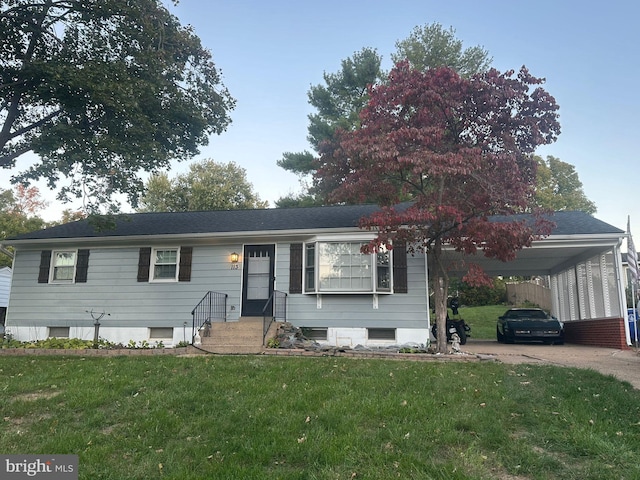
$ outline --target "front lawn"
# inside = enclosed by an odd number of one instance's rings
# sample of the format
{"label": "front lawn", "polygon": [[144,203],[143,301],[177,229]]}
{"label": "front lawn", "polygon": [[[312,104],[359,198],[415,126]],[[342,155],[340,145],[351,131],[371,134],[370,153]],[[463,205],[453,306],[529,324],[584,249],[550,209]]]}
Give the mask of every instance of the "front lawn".
{"label": "front lawn", "polygon": [[422,362],[328,357],[305,358],[258,356],[240,357],[204,356],[188,358],[166,356],[86,358],[80,357],[2,356],[0,453],[78,454],[80,479],[391,479],[573,479],[640,478],[640,394],[629,385],[591,371],[544,366],[426,361]]}

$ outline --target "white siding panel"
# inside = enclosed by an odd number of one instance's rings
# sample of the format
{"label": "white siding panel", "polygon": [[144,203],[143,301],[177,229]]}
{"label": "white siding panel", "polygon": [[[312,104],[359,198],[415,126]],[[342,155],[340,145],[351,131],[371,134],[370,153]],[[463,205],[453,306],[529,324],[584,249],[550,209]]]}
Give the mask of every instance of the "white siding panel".
{"label": "white siding panel", "polygon": [[11,289],[11,282],[12,272],[9,267],[0,268],[0,307],[5,307],[8,305],[10,289]]}

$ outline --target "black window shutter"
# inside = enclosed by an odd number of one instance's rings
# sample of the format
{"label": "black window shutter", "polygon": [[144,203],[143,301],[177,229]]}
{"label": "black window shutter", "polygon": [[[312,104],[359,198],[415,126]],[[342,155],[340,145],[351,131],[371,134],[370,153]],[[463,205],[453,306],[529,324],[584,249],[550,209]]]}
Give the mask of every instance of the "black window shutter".
{"label": "black window shutter", "polygon": [[48,283],[52,251],[50,250],[43,250],[41,253],[41,260],[39,270],[38,283]]}
{"label": "black window shutter", "polygon": [[149,274],[151,255],[151,247],[142,247],[139,251],[139,258],[138,269],[137,282],[149,282]]}
{"label": "black window shutter", "polygon": [[393,256],[393,269],[394,293],[408,293],[407,266],[407,253],[406,244],[403,242],[395,244],[392,252]]}
{"label": "black window shutter", "polygon": [[77,251],[77,257],[76,272],[75,283],[87,283],[87,278],[89,259],[89,249],[82,249]]}
{"label": "black window shutter", "polygon": [[178,278],[179,282],[186,282],[190,281],[191,277],[192,255],[193,247],[180,247],[180,261]]}
{"label": "black window shutter", "polygon": [[296,293],[302,293],[302,255],[303,247],[302,243],[290,244],[290,268],[289,289],[289,293],[293,294]]}

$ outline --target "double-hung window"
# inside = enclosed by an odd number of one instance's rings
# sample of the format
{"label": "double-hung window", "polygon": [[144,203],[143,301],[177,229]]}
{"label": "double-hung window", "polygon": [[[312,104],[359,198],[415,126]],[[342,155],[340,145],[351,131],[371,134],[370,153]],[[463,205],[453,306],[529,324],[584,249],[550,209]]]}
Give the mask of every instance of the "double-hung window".
{"label": "double-hung window", "polygon": [[385,249],[375,255],[376,261],[376,277],[377,291],[382,291],[387,292],[391,291],[391,256],[389,251]]}
{"label": "double-hung window", "polygon": [[37,281],[41,284],[47,283],[54,284],[63,284],[86,283],[88,280],[89,258],[90,251],[87,249],[80,249],[76,250],[41,250],[39,271]]}
{"label": "double-hung window", "polygon": [[184,246],[180,247],[141,247],[139,250],[137,280],[139,282],[189,282],[191,278],[191,271],[193,247],[189,246]]}
{"label": "double-hung window", "polygon": [[179,260],[179,248],[163,248],[161,249],[154,249],[152,253],[152,268],[151,277],[152,281],[177,281]]}
{"label": "double-hung window", "polygon": [[50,283],[74,283],[77,252],[73,249],[68,251],[53,251],[51,260],[50,279]]}
{"label": "double-hung window", "polygon": [[315,259],[316,243],[310,243],[305,245],[305,291],[310,292],[315,292]]}
{"label": "double-hung window", "polygon": [[392,280],[390,252],[385,250],[374,254],[362,253],[362,249],[368,242],[354,241],[356,242],[318,242],[306,244],[305,253],[305,291],[321,293],[364,293],[391,292]]}

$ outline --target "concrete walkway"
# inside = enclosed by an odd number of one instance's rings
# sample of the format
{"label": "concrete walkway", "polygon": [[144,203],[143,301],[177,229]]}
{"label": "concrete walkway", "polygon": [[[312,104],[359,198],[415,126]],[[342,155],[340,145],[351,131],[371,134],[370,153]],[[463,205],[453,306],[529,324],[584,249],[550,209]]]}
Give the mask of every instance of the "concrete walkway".
{"label": "concrete walkway", "polygon": [[479,355],[495,356],[498,361],[509,364],[523,363],[556,365],[592,369],[628,382],[636,389],[640,389],[640,355],[635,349],[623,350],[570,344],[560,345],[526,344],[501,344],[494,340],[479,340],[470,338],[462,348],[464,352]]}

